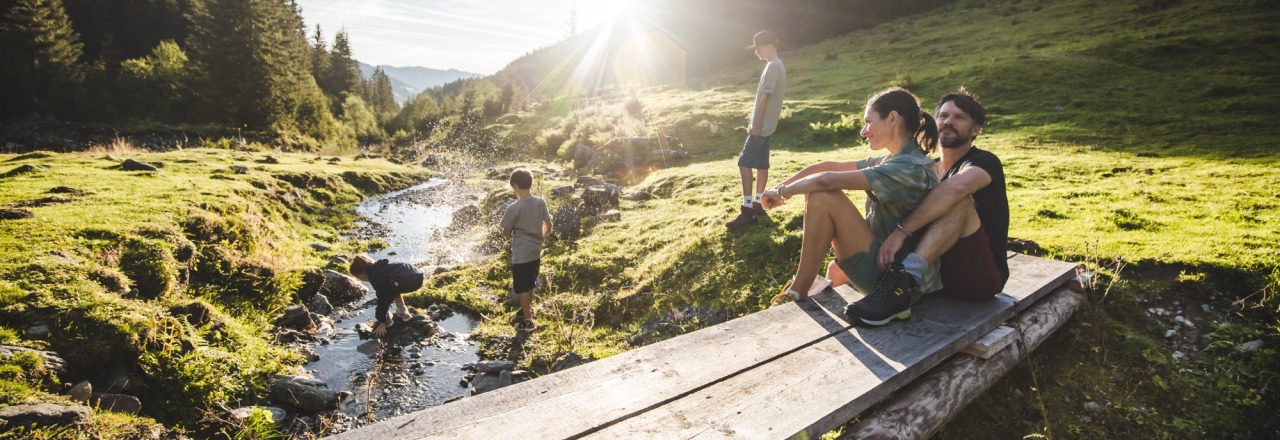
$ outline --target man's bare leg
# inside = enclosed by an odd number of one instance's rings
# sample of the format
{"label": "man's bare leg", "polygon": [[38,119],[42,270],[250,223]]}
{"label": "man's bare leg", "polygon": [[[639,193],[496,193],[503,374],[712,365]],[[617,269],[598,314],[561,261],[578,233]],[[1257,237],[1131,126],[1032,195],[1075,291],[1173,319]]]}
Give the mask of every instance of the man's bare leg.
{"label": "man's bare leg", "polygon": [[791,290],[805,297],[810,289],[829,248],[835,252],[837,260],[843,260],[858,252],[869,252],[872,238],[871,228],[855,205],[840,191],[823,191],[806,194],[806,198],[801,255]]}
{"label": "man's bare leg", "polygon": [[927,262],[935,262],[961,238],[966,237],[976,232],[981,225],[974,203],[971,199],[962,201],[945,214],[930,225],[912,252],[917,254]]}

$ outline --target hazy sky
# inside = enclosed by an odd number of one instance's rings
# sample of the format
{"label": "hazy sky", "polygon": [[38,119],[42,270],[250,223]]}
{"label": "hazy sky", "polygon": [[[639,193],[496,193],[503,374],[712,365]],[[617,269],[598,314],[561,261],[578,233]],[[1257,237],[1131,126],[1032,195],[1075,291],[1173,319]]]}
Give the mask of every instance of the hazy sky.
{"label": "hazy sky", "polygon": [[494,73],[519,56],[563,39],[568,30],[570,11],[577,5],[579,31],[601,24],[629,4],[630,0],[297,0],[310,34],[318,23],[329,45],[339,28],[346,28],[356,60],[373,65],[420,66],[441,69],[455,69],[484,74]]}

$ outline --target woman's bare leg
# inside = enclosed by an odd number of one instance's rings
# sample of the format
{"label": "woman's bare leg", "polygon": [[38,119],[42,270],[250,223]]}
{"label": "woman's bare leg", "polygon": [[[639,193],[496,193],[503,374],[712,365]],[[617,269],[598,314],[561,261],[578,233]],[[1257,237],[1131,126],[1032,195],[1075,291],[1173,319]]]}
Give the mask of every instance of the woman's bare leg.
{"label": "woman's bare leg", "polygon": [[805,298],[829,249],[834,249],[837,260],[842,260],[858,252],[869,252],[872,236],[870,227],[859,211],[842,191],[821,191],[807,194],[801,254],[796,273],[791,289],[801,294],[801,298]]}

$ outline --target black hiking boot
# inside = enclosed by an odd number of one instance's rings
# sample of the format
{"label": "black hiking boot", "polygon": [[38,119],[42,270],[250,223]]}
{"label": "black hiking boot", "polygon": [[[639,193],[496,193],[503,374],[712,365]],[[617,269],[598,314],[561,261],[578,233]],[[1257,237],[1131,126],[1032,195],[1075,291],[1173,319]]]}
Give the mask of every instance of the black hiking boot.
{"label": "black hiking boot", "polygon": [[751,208],[744,206],[740,206],[740,214],[735,218],[725,223],[725,226],[731,231],[739,229],[743,227],[757,222],[756,214],[753,208]]}
{"label": "black hiking boot", "polygon": [[848,306],[845,312],[855,326],[881,326],[887,324],[895,319],[906,319],[910,317],[910,308],[912,293],[918,289],[915,278],[905,270],[901,264],[895,263],[882,273],[870,295]]}
{"label": "black hiking boot", "polygon": [[767,216],[767,212],[763,207],[760,202],[757,201],[752,203],[752,210],[756,216]]}

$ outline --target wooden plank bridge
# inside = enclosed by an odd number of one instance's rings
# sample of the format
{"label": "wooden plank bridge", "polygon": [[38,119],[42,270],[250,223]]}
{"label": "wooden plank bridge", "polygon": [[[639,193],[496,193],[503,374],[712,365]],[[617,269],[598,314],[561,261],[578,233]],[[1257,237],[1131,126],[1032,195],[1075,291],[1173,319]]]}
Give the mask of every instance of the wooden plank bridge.
{"label": "wooden plank bridge", "polygon": [[[1043,337],[1067,319],[1061,314],[1047,327],[1041,318],[1018,321],[1018,315],[1048,295],[1073,299],[1056,307],[1068,316],[1081,297],[1071,290],[1076,265],[1012,253],[1009,259],[1011,277],[1003,293],[988,301],[972,302],[930,297],[913,306],[911,319],[876,328],[851,327],[843,313],[846,305],[862,296],[846,286],[828,289],[807,302],[786,304],[580,366],[339,434],[336,439],[379,439],[474,438],[478,439],[605,438],[815,438],[862,414],[864,422],[853,430],[867,437],[919,438],[937,429],[901,421],[906,408],[927,403],[887,401],[885,407],[899,406],[897,410],[868,415],[863,413],[892,394],[910,394],[906,387],[929,372],[924,380],[948,373],[931,368],[984,361],[960,352],[988,334],[991,340],[1011,340],[1009,329],[1000,326],[1012,320],[1018,328],[1039,326]],[[1006,353],[1003,362],[1011,368],[1032,346],[988,347],[990,354]],[[947,411],[957,412],[975,396],[955,396]],[[996,370],[985,372],[987,385],[1004,374]],[[985,386],[971,384],[970,394],[979,394]],[[933,401],[929,411],[941,411]],[[938,427],[950,418],[942,414]]]}

